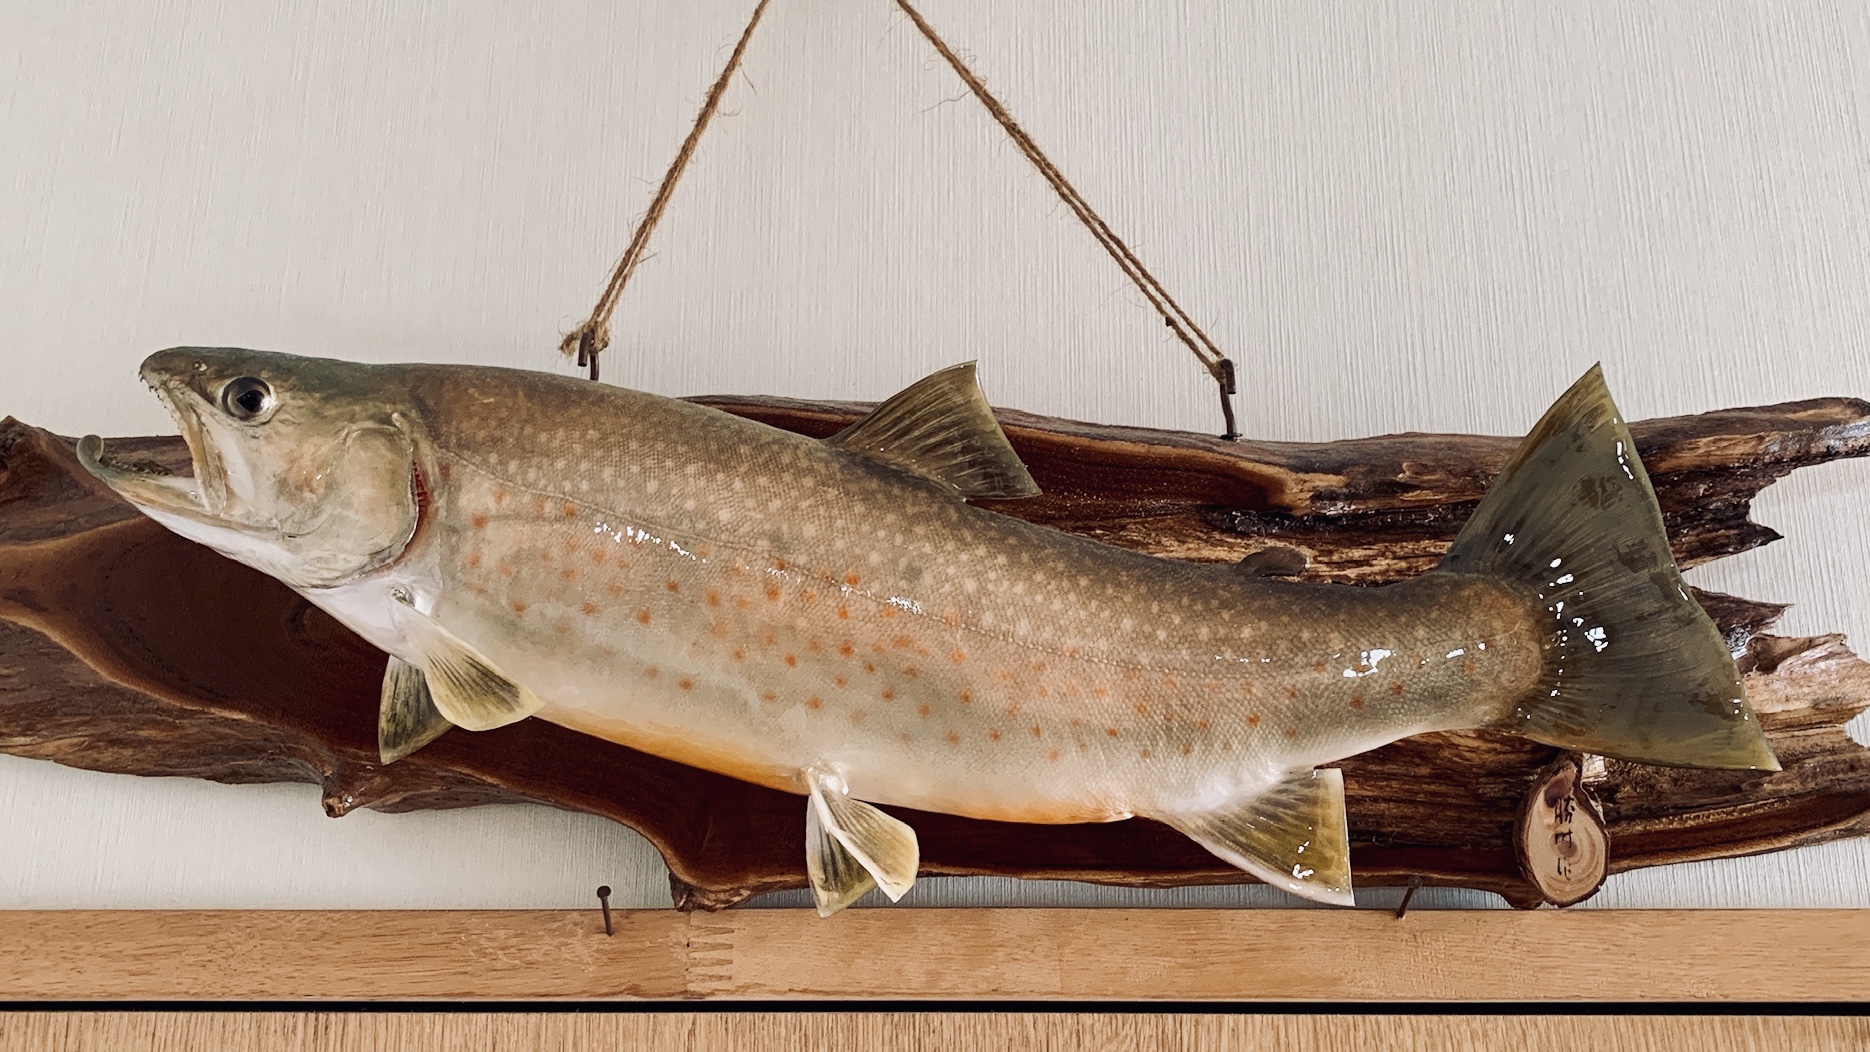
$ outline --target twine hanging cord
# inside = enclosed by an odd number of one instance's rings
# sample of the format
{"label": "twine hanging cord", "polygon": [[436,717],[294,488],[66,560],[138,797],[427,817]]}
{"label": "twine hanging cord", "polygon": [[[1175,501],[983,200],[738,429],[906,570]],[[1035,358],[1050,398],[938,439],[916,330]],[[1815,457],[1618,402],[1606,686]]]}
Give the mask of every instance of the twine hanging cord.
{"label": "twine hanging cord", "polygon": [[702,135],[718,110],[720,101],[733,75],[738,69],[749,42],[767,7],[769,0],[759,0],[729,59],[708,91],[698,116],[666,172],[648,209],[644,214],[589,318],[571,331],[561,341],[560,350],[567,355],[575,354],[579,366],[588,367],[590,380],[599,379],[598,357],[610,344],[609,321],[628,281],[643,258],[651,234],[661,218],[679,180],[695,153]]}
{"label": "twine hanging cord", "polygon": [[[907,0],[894,0],[1037,170],[1158,313],[1171,333],[1181,341],[1218,383],[1225,424],[1224,439],[1239,438],[1230,397],[1236,392],[1234,365],[1174,299],[1134,253],[1086,201],[978,77]],[[579,366],[588,366],[591,379],[598,379],[598,356],[609,346],[609,321],[625,286],[645,252],[648,240],[713,115],[770,0],[760,0],[726,64],[711,88],[695,122],[667,172],[589,319],[567,334],[559,346],[566,355],[576,354]]]}

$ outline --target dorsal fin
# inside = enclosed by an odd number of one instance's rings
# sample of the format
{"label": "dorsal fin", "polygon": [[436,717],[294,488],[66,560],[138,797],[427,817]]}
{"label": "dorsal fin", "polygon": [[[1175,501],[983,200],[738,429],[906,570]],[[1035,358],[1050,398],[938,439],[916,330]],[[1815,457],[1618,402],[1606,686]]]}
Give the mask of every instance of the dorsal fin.
{"label": "dorsal fin", "polygon": [[1013,498],[1038,495],[1040,490],[1007,440],[975,380],[975,363],[968,362],[933,373],[893,396],[861,420],[825,441],[832,446],[875,459],[954,488],[963,497]]}

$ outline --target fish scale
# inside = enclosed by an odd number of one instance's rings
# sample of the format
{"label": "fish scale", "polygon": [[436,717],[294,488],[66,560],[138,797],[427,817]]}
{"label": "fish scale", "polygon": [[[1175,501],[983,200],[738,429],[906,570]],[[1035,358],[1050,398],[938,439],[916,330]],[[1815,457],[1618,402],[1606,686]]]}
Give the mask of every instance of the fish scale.
{"label": "fish scale", "polygon": [[1253,875],[1324,902],[1350,902],[1349,844],[1341,775],[1319,766],[1422,732],[1489,727],[1637,762],[1776,769],[1720,635],[1681,585],[1649,484],[1597,370],[1580,380],[1536,425],[1435,571],[1382,589],[1321,585],[1260,575],[1296,565],[1290,553],[1232,568],[1174,563],[974,508],[963,499],[1036,493],[965,366],[928,376],[834,438],[821,442],[682,401],[535,373],[451,366],[368,366],[247,351],[181,348],[150,357],[143,374],[176,415],[193,454],[195,478],[164,478],[106,464],[98,439],[80,442],[81,462],[159,522],[283,580],[391,655],[380,735],[386,763],[455,725],[481,731],[533,715],[671,759],[806,796],[807,868],[821,912],[835,912],[874,885],[896,898],[916,878],[915,832],[876,804],[1035,823],[1157,817]]}

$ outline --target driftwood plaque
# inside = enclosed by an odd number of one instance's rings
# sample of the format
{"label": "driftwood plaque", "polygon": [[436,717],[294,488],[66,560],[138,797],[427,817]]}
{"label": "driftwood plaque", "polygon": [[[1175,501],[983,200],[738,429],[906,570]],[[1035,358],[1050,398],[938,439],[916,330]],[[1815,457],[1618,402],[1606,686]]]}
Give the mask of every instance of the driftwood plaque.
{"label": "driftwood plaque", "polygon": [[[602,815],[636,828],[664,854],[677,906],[717,910],[765,891],[804,887],[802,798],[737,782],[532,720],[488,733],[452,733],[395,765],[376,762],[376,707],[384,657],[283,586],[148,522],[78,467],[69,441],[9,419],[0,425],[0,750],[91,769],[241,782],[304,781],[322,785],[328,814],[533,802]],[[1835,636],[1795,639],[1764,634],[1784,608],[1729,596],[1697,593],[1738,654],[1753,702],[1786,770],[1773,774],[1676,770],[1561,756],[1559,750],[1488,732],[1420,736],[1344,761],[1356,883],[1362,886],[1420,883],[1485,889],[1527,908],[1549,898],[1522,869],[1515,819],[1555,763],[1580,762],[1581,791],[1602,807],[1608,872],[1779,849],[1870,832],[1870,753],[1849,740],[1841,726],[1870,703],[1870,669]],[[1404,435],[1320,444],[1226,442],[1190,434],[1091,425],[1004,411],[1008,433],[1046,495],[993,505],[997,510],[1132,548],[1186,560],[1233,560],[1274,543],[1305,551],[1308,578],[1372,586],[1431,569],[1515,444],[1514,438]],[[1754,494],[1797,467],[1870,453],[1870,402],[1823,399],[1637,423],[1632,429],[1659,496],[1678,559],[1685,567],[1756,547],[1778,536],[1747,518]],[[896,810],[919,830],[925,875],[991,874],[1156,886],[1251,880],[1168,828],[1142,819],[1099,826],[1023,826]],[[857,418],[862,405],[713,397],[705,402],[805,434],[828,435]],[[178,438],[113,439],[113,457],[187,469]]]}

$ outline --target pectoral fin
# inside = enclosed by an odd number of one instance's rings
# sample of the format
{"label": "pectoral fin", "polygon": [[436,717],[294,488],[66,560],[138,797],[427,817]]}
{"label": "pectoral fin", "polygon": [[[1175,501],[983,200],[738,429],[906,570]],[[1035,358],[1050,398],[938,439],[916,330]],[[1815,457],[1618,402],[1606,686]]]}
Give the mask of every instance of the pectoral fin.
{"label": "pectoral fin", "polygon": [[1316,901],[1340,905],[1353,905],[1348,839],[1341,772],[1333,768],[1297,772],[1263,794],[1205,814],[1152,815],[1174,827],[1217,856],[1276,887]]}
{"label": "pectoral fin", "polygon": [[893,901],[899,900],[914,883],[919,862],[918,840],[912,828],[873,806],[849,797],[843,780],[833,772],[815,769],[806,772],[809,789],[807,825],[807,864],[819,913],[827,917],[859,898],[874,883]]}
{"label": "pectoral fin", "polygon": [[379,721],[379,750],[381,761],[388,764],[407,756],[446,732],[452,725],[436,707],[424,674],[420,668],[392,656],[388,660],[381,690]]}
{"label": "pectoral fin", "polygon": [[544,701],[509,677],[482,654],[405,601],[397,621],[420,654],[420,663],[434,707],[448,722],[468,730],[489,730],[524,719],[543,707]]}

